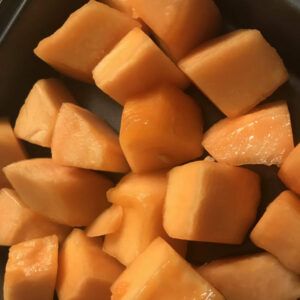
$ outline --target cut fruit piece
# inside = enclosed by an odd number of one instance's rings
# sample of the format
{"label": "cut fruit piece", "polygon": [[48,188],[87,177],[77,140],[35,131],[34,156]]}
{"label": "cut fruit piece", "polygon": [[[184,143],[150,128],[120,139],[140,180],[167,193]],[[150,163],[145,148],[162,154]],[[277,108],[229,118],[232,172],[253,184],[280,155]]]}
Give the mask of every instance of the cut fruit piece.
{"label": "cut fruit piece", "polygon": [[109,300],[111,295],[110,291],[110,287],[124,269],[116,260],[106,254],[102,250],[102,240],[87,238],[84,232],[78,229],[74,229],[70,235],[66,240],[59,254],[59,264],[57,286],[57,292],[60,300],[73,300],[78,299],[99,300]]}
{"label": "cut fruit piece", "polygon": [[143,21],[151,28],[161,41],[161,44],[165,51],[175,60],[179,60],[202,42],[216,36],[221,27],[221,15],[213,0],[192,0],[188,1],[184,0],[153,0],[149,1],[139,0],[130,0],[130,2]]}
{"label": "cut fruit piece", "polygon": [[211,127],[205,134],[202,143],[204,147],[217,161],[226,163],[232,165],[258,164],[271,165],[281,165],[286,156],[290,153],[294,146],[290,116],[287,104],[286,102],[281,101],[259,106],[259,107],[246,115],[234,118],[227,118],[220,121]]}
{"label": "cut fruit piece", "polygon": [[259,247],[267,251],[277,257],[284,266],[296,273],[300,274],[300,198],[291,192],[289,191],[284,191],[269,205],[266,211],[253,230],[251,234],[251,240]]}
{"label": "cut fruit piece", "polygon": [[238,30],[218,38],[203,45],[181,61],[179,65],[181,68],[211,101],[226,115],[230,117],[234,117],[246,113],[269,96],[281,85],[288,80],[288,73],[281,59],[275,49],[271,47],[258,30]]}
{"label": "cut fruit piece", "polygon": [[108,124],[89,111],[73,104],[65,103],[60,109],[54,131],[52,145],[51,149],[54,162],[66,166],[76,167],[88,169],[99,170],[124,173],[129,172],[129,167],[120,146],[118,136]]}
{"label": "cut fruit piece", "polygon": [[[181,257],[161,238],[156,238],[149,246],[120,276],[112,286],[112,300],[130,300],[134,299],[145,300],[183,300],[201,300],[205,299],[224,300],[223,296],[211,285],[204,279]],[[174,279],[178,283],[174,285]]]}
{"label": "cut fruit piece", "polygon": [[50,147],[51,145],[52,136],[58,112],[63,102],[75,102],[73,97],[63,84],[57,79],[43,79],[36,82],[33,87],[19,112],[18,118],[17,118],[14,130],[16,136],[31,143],[46,147]]}
{"label": "cut fruit piece", "polygon": [[127,14],[131,17],[135,19],[138,19],[138,16],[135,9],[133,8],[131,4],[131,0],[104,0],[103,2],[111,7],[112,7],[121,11]]}
{"label": "cut fruit piece", "polygon": [[203,124],[201,110],[198,104],[189,96],[184,93],[178,88],[169,86],[159,86],[161,87],[131,99],[126,104],[123,111],[120,134],[120,143],[129,164],[133,172],[139,173],[167,168],[192,160],[201,156],[203,149],[201,144],[203,133]]}
{"label": "cut fruit piece", "polygon": [[249,170],[224,164],[207,161],[197,161],[182,166],[176,167],[169,172],[169,177],[164,210],[164,228],[170,237],[186,240],[202,241],[219,243],[238,244],[242,243],[248,231],[255,220],[260,198],[260,181],[258,175]]}
{"label": "cut fruit piece", "polygon": [[57,165],[50,159],[45,158],[43,159],[36,159],[26,160],[12,164],[4,168],[4,172],[8,179],[19,195],[23,203],[34,211],[50,219],[59,223],[71,226],[85,226],[90,224],[104,209],[108,207],[108,203],[106,200],[106,191],[113,186],[112,182],[102,175],[92,171]]}
{"label": "cut fruit piece", "polygon": [[286,269],[282,266],[276,258],[271,255],[266,253],[255,255],[215,261],[198,268],[198,273],[212,284],[223,294],[226,299],[235,300],[264,300],[268,299],[277,300],[295,300],[300,298],[300,277]]}
{"label": "cut fruit piece", "polygon": [[63,26],[50,36],[42,40],[34,51],[36,55],[59,71],[73,78],[92,83],[93,82],[92,71],[97,64],[115,45],[124,36],[134,27],[140,27],[139,23],[128,16],[102,3],[95,1],[89,1],[89,2],[73,13],[72,13]]}
{"label": "cut fruit piece", "polygon": [[10,248],[8,261],[6,267],[4,283],[4,300],[52,300],[54,296],[55,284],[57,275],[58,255],[58,240],[56,236],[51,236],[43,238],[28,241],[15,245]]}
{"label": "cut fruit piece", "polygon": [[112,205],[111,207],[106,210],[96,218],[96,219],[86,230],[86,235],[89,237],[94,237],[101,236],[114,233],[119,229],[122,223],[123,215],[123,209],[121,206],[117,205]]}
{"label": "cut fruit piece", "polygon": [[125,36],[116,46],[96,67],[93,72],[93,75],[97,86],[122,105],[126,102],[128,98],[135,96],[140,93],[144,92],[160,84],[167,83],[175,85],[181,88],[187,87],[189,81],[183,73],[158,47],[140,28],[135,28]]}

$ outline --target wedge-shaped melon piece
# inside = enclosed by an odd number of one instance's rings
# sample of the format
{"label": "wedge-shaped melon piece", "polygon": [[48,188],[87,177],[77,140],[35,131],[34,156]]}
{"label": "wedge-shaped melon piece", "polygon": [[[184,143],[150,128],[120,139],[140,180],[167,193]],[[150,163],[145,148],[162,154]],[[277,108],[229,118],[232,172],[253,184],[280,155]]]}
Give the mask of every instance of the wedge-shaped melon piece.
{"label": "wedge-shaped melon piece", "polygon": [[300,277],[283,267],[276,258],[271,255],[266,253],[254,255],[215,261],[199,268],[197,272],[212,284],[223,294],[226,299],[233,300],[264,300],[268,299],[277,300],[295,300],[300,298]]}
{"label": "wedge-shaped melon piece", "polygon": [[145,91],[159,84],[168,83],[175,85],[181,88],[186,88],[189,82],[187,78],[183,73],[158,47],[140,28],[135,28],[125,36],[116,46],[96,67],[93,72],[93,75],[97,86],[119,103],[124,105],[127,99]]}
{"label": "wedge-shaped melon piece", "polygon": [[131,0],[104,0],[103,2],[111,7],[112,7],[121,11],[127,14],[133,18],[138,20],[138,16],[135,9],[133,8],[131,4]]}
{"label": "wedge-shaped melon piece", "polygon": [[56,236],[50,236],[42,238],[26,241],[13,246],[10,248],[8,261],[6,266],[4,284],[4,300],[52,300],[54,295],[55,285],[57,275],[58,255],[58,240]]}
{"label": "wedge-shaped melon piece", "polygon": [[234,117],[246,113],[269,96],[281,85],[288,79],[288,74],[282,61],[275,49],[271,47],[258,30],[239,30],[216,39],[201,46],[179,63],[180,67],[212,102],[226,115],[230,117]]}
{"label": "wedge-shaped melon piece", "polygon": [[118,136],[108,124],[89,111],[73,104],[65,103],[60,109],[54,131],[52,145],[52,157],[55,162],[62,165],[96,170],[100,170],[125,173],[129,171],[129,167],[120,146]]}
{"label": "wedge-shaped melon piece", "polygon": [[4,168],[4,172],[12,185],[21,198],[22,202],[34,211],[50,219],[59,223],[71,226],[85,226],[90,224],[108,205],[106,198],[106,191],[113,186],[111,181],[102,175],[92,171],[57,165],[50,159],[45,158],[41,159],[36,159],[26,160],[12,164]]}
{"label": "wedge-shaped melon piece", "polygon": [[149,1],[139,0],[129,0],[136,12],[147,25],[151,28],[161,41],[161,44],[164,49],[173,59],[178,60],[187,54],[202,42],[215,36],[219,31],[221,23],[221,16],[219,11],[213,0],[176,0],[153,0]]}
{"label": "wedge-shaped melon piece", "polygon": [[164,210],[164,227],[169,236],[180,239],[188,240],[235,244],[242,243],[248,230],[255,220],[260,198],[260,187],[258,175],[249,170],[224,164],[207,161],[197,161],[182,166],[176,167],[169,172],[169,177]]}
{"label": "wedge-shaped melon piece", "polygon": [[232,165],[258,164],[271,165],[281,165],[286,156],[290,153],[294,146],[292,129],[289,111],[286,102],[280,101],[256,107],[256,109],[246,115],[234,118],[227,118],[218,122],[209,129],[205,134],[202,143],[204,147],[217,161],[226,163]]}
{"label": "wedge-shaped melon piece", "polygon": [[284,191],[270,204],[262,217],[252,231],[251,236],[252,241],[259,247],[264,249],[278,258],[284,266],[296,273],[300,273],[300,198],[291,192],[289,191]]}
{"label": "wedge-shaped melon piece", "polygon": [[59,71],[71,77],[87,82],[93,82],[92,75],[92,70],[97,64],[115,45],[124,36],[133,28],[140,25],[139,23],[128,16],[102,3],[91,0],[86,4],[73,13],[72,13],[63,26],[50,36],[42,40],[34,51],[36,55]]}
{"label": "wedge-shaped melon piece", "polygon": [[133,172],[139,173],[172,167],[179,164],[192,160],[201,156],[203,149],[201,144],[203,132],[203,124],[201,112],[199,105],[190,97],[177,88],[169,86],[163,86],[131,99],[125,105],[122,116],[120,135],[120,143],[129,164]]}
{"label": "wedge-shaped melon piece", "polygon": [[16,136],[31,143],[46,147],[50,147],[51,145],[52,136],[58,112],[63,102],[74,102],[75,100],[63,84],[57,79],[43,79],[36,82],[31,90],[20,111],[16,121],[14,131]]}
{"label": "wedge-shaped melon piece", "polygon": [[74,229],[73,231],[65,241],[59,255],[59,264],[57,286],[57,292],[60,300],[73,300],[77,299],[96,300],[109,300],[111,295],[110,288],[112,284],[124,269],[115,259],[106,254],[102,250],[102,244],[101,240],[88,238],[84,233],[84,232],[78,229]]}

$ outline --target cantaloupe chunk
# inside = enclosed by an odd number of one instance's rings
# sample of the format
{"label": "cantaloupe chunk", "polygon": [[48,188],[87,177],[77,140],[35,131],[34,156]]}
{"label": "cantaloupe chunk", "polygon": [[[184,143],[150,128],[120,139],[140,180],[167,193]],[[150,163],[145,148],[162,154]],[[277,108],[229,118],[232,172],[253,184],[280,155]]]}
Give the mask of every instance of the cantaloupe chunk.
{"label": "cantaloupe chunk", "polygon": [[199,105],[190,97],[177,88],[169,86],[161,86],[153,90],[131,99],[125,104],[122,116],[120,135],[120,143],[124,153],[132,170],[137,173],[151,171],[171,167],[192,160],[201,156],[203,149],[201,144],[203,131],[203,124],[201,112]]}
{"label": "cantaloupe chunk", "polygon": [[203,278],[161,238],[156,238],[150,245],[120,276],[112,286],[112,300],[130,300],[134,299],[145,300],[201,300],[205,299],[224,300],[223,296],[209,283]]}
{"label": "cantaloupe chunk", "polygon": [[300,298],[300,277],[283,267],[276,258],[271,255],[266,253],[254,255],[216,261],[205,265],[198,269],[199,274],[216,287],[224,296],[227,300],[264,300],[268,299],[277,300],[295,300]]}
{"label": "cantaloupe chunk", "polygon": [[269,96],[281,85],[288,79],[288,74],[282,61],[275,49],[271,47],[258,30],[238,30],[216,39],[201,46],[178,63],[181,68],[207,97],[226,115],[230,117],[234,117],[246,113]]}
{"label": "cantaloupe chunk", "polygon": [[70,235],[66,240],[59,254],[59,264],[57,286],[57,292],[60,300],[73,300],[77,299],[88,300],[109,300],[111,295],[110,291],[110,287],[123,270],[123,267],[114,259],[106,254],[102,250],[102,240],[87,238],[84,232],[78,229],[74,229]]}
{"label": "cantaloupe chunk", "polygon": [[136,12],[141,18],[154,32],[159,38],[164,49],[174,60],[178,60],[187,54],[202,42],[215,36],[219,31],[221,23],[221,15],[213,0],[176,0],[153,0],[149,1],[139,0],[129,0]]}
{"label": "cantaloupe chunk", "polygon": [[264,249],[278,258],[283,265],[294,272],[300,274],[300,198],[291,192],[289,191],[284,191],[269,205],[266,211],[254,228],[251,234],[252,241],[259,247]]}
{"label": "cantaloupe chunk", "polygon": [[36,55],[59,71],[73,78],[88,82],[93,82],[92,75],[92,70],[97,64],[119,41],[128,32],[135,27],[140,27],[139,23],[128,16],[102,3],[92,0],[73,13],[72,13],[63,26],[50,36],[42,40],[34,51]]}
{"label": "cantaloupe chunk", "polygon": [[169,236],[180,239],[188,240],[235,244],[242,243],[248,230],[255,220],[260,198],[260,187],[258,175],[251,171],[243,168],[229,166],[225,164],[206,161],[197,161],[182,166],[176,167],[170,171],[164,209],[164,227]]}
{"label": "cantaloupe chunk", "polygon": [[97,86],[111,97],[122,105],[127,101],[127,99],[145,91],[159,84],[166,83],[173,84],[181,88],[187,87],[189,81],[183,73],[158,47],[140,28],[135,28],[127,34],[116,46],[96,67],[93,71],[93,75]]}
{"label": "cantaloupe chunk", "polygon": [[58,245],[58,240],[56,236],[49,236],[42,238],[23,242],[11,247],[9,251],[9,256],[5,271],[4,290],[4,300],[53,300],[55,285],[57,275]]}
{"label": "cantaloupe chunk", "polygon": [[73,97],[63,84],[62,82],[57,79],[43,79],[36,82],[30,92],[24,104],[20,110],[15,125],[14,131],[17,137],[31,143],[46,147],[50,147],[51,145],[52,136],[58,112],[63,102],[75,102]]}
{"label": "cantaloupe chunk", "polygon": [[108,203],[106,200],[106,191],[113,186],[112,182],[101,174],[91,171],[69,167],[59,166],[50,159],[44,158],[42,159],[32,159],[14,163],[4,168],[4,172],[10,182],[20,197],[23,203],[36,212],[50,219],[59,223],[71,226],[85,226],[90,224],[104,209],[108,207]]}
{"label": "cantaloupe chunk", "polygon": [[286,102],[280,101],[256,107],[256,109],[246,115],[234,118],[227,118],[218,122],[209,129],[205,134],[202,143],[204,147],[217,161],[226,163],[232,165],[259,164],[270,165],[280,165],[294,147],[293,136],[289,111]]}
{"label": "cantaloupe chunk", "polygon": [[133,18],[138,20],[138,16],[135,9],[132,7],[131,0],[104,0],[103,2],[111,7],[112,7],[121,11],[127,14]]}

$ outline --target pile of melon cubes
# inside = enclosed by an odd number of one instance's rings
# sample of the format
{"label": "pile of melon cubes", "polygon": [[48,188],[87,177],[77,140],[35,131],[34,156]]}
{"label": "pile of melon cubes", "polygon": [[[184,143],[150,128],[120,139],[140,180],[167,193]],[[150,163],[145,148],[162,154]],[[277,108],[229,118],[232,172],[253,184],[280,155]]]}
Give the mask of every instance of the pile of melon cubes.
{"label": "pile of melon cubes", "polygon": [[[33,87],[19,113],[13,130],[6,119],[0,122],[0,163],[4,170],[0,175],[0,211],[0,244],[10,247],[4,282],[4,300],[51,300],[56,292],[60,300],[222,300],[297,300],[300,295],[300,144],[295,149],[287,101],[283,100],[258,105],[288,79],[288,74],[279,56],[258,30],[237,30],[221,36],[221,14],[212,0],[107,0],[106,5],[92,0],[74,12],[55,33],[41,41],[34,51],[36,55],[60,72],[75,79],[96,85],[118,103],[124,106],[119,137],[108,124],[89,111],[77,105],[75,99],[59,79],[40,79]],[[243,242],[250,231],[251,240],[264,251],[258,254],[214,261],[198,268],[185,262],[187,240],[239,245]],[[255,226],[261,195],[260,179],[257,174],[241,166],[247,164],[278,165],[278,175],[287,188],[269,206]],[[193,82],[226,116],[203,134],[203,117],[198,102],[183,91]],[[51,149],[52,157],[28,159],[17,138]],[[124,173],[123,177],[116,185],[103,173],[97,171]],[[206,149],[210,156],[199,160]]]}

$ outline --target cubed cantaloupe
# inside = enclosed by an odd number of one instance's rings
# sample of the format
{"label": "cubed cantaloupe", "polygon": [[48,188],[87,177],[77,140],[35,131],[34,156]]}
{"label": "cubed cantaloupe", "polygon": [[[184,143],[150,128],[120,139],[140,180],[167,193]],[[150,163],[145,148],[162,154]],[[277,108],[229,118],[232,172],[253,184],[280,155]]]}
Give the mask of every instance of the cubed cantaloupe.
{"label": "cubed cantaloupe", "polygon": [[25,160],[11,164],[4,168],[4,172],[11,184],[19,195],[22,202],[34,211],[56,222],[71,226],[85,226],[90,224],[104,209],[108,207],[108,203],[106,200],[106,191],[113,186],[112,182],[101,174],[92,171],[69,167],[61,166],[46,158]]}
{"label": "cubed cantaloupe", "polygon": [[163,85],[131,99],[125,104],[122,116],[120,134],[120,143],[126,158],[133,172],[139,173],[172,167],[179,164],[192,160],[201,156],[203,149],[201,144],[203,132],[203,123],[200,106],[189,96],[176,87]]}
{"label": "cubed cantaloupe", "polygon": [[118,136],[110,126],[104,121],[91,112],[74,104],[68,103],[64,103],[60,109],[55,126],[51,148],[53,161],[61,165],[89,169],[125,173],[129,171],[129,167],[120,146]]}
{"label": "cubed cantaloupe", "polygon": [[5,271],[4,288],[4,300],[53,300],[56,279],[57,275],[58,259],[58,240],[56,236],[49,236],[43,238],[26,241],[12,246],[9,251],[9,256]]}
{"label": "cubed cantaloupe", "polygon": [[52,79],[42,79],[36,82],[31,90],[19,112],[15,125],[14,131],[17,137],[31,143],[46,147],[51,147],[52,136],[58,112],[63,102],[75,102],[74,98],[60,80],[50,78]]}
{"label": "cubed cantaloupe", "polygon": [[102,3],[92,0],[70,15],[62,27],[50,36],[42,40],[34,51],[36,55],[59,71],[73,78],[92,83],[92,70],[98,63],[115,45],[124,36],[134,27],[139,27],[140,24],[125,14]]}
{"label": "cubed cantaloupe", "polygon": [[189,81],[183,73],[158,47],[140,28],[135,28],[128,33],[100,63],[96,67],[93,71],[93,75],[97,86],[119,103],[123,105],[127,99],[145,91],[159,84],[167,83],[175,85],[181,88],[187,87]]}
{"label": "cubed cantaloupe", "polygon": [[224,114],[230,117],[234,117],[243,114],[247,112],[269,96],[281,85],[288,80],[288,73],[281,59],[275,49],[271,47],[258,30],[238,30],[206,43],[181,60],[179,63],[180,68],[185,72],[196,85]]}
{"label": "cubed cantaloupe", "polygon": [[104,0],[103,2],[111,7],[112,7],[121,11],[127,14],[131,17],[135,19],[138,19],[138,16],[135,9],[133,7],[131,3],[131,0]]}
{"label": "cubed cantaloupe", "polygon": [[267,251],[277,257],[284,266],[296,273],[300,274],[300,198],[290,191],[283,191],[268,207],[264,214],[256,225],[251,233],[251,240],[259,247]]}
{"label": "cubed cantaloupe", "polygon": [[111,294],[110,287],[124,269],[116,260],[102,251],[102,241],[96,238],[94,239],[87,237],[84,232],[78,229],[74,229],[73,231],[65,241],[62,248],[59,253],[59,263],[57,283],[57,292],[60,300],[109,300]]}
{"label": "cubed cantaloupe", "polygon": [[255,220],[260,198],[260,182],[257,174],[249,170],[238,167],[229,166],[225,164],[208,161],[197,161],[182,166],[176,167],[169,172],[167,190],[164,209],[164,219],[163,224],[165,229],[169,236],[180,239],[220,243],[237,244],[242,243],[248,231]]}
{"label": "cubed cantaloupe", "polygon": [[181,257],[161,238],[156,238],[149,246],[118,278],[112,287],[112,300],[130,300],[134,299],[145,300],[202,300],[207,299],[220,300],[224,300],[224,297],[209,283],[204,279]]}

